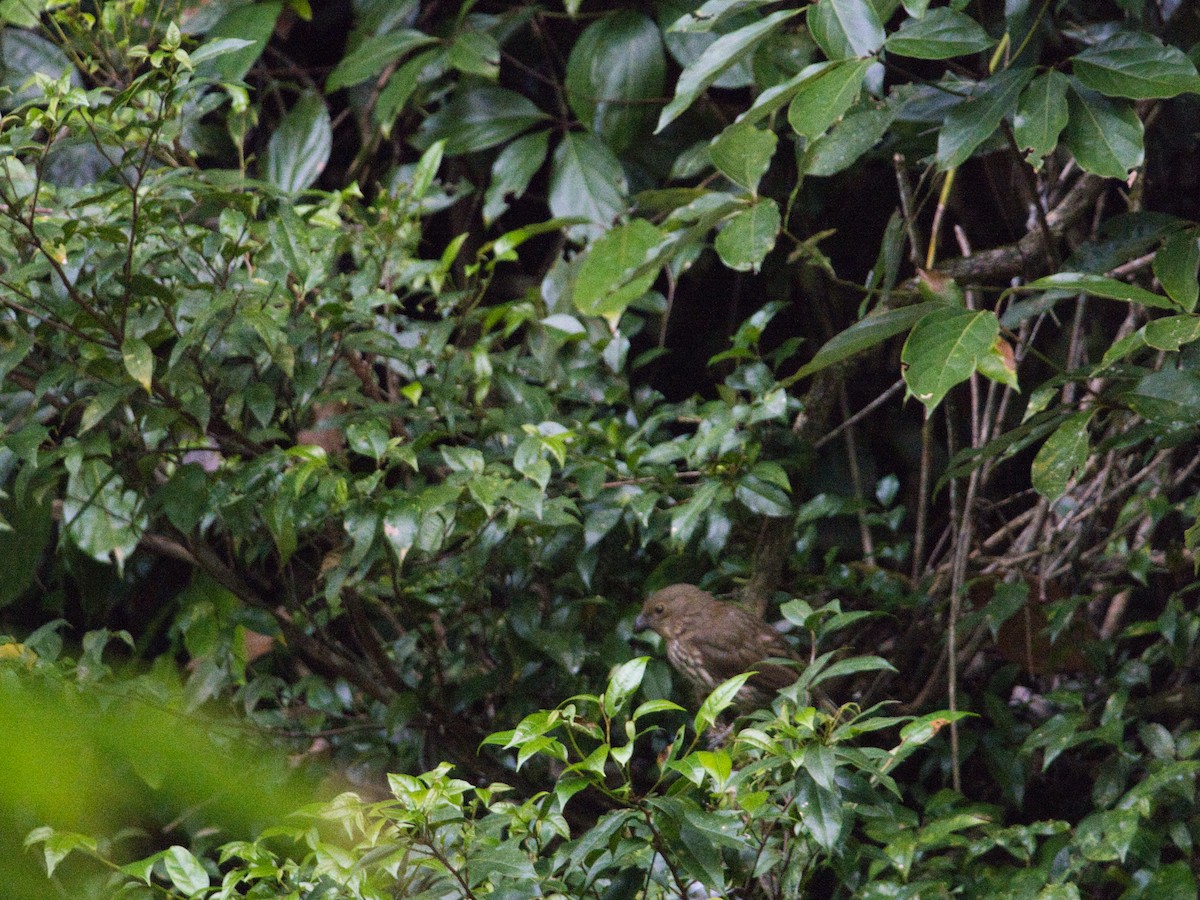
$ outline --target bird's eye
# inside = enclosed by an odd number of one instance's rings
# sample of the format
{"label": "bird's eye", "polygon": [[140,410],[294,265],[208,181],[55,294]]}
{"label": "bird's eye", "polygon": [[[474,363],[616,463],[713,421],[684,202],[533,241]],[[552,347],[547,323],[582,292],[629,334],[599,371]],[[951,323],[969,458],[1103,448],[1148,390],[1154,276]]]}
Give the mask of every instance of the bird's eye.
{"label": "bird's eye", "polygon": [[661,604],[657,604],[654,609],[655,613],[662,613],[663,611],[663,607]]}

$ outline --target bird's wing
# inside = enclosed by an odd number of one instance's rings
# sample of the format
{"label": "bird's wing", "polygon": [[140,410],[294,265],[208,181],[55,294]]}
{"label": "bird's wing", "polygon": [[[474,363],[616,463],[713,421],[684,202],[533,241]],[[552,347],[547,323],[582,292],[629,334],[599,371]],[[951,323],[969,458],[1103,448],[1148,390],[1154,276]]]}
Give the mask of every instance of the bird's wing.
{"label": "bird's wing", "polygon": [[747,671],[757,671],[750,682],[769,689],[777,689],[791,684],[797,677],[797,671],[781,664],[763,662],[769,658],[795,658],[795,653],[783,638],[768,625],[733,607],[729,607],[721,616],[715,617],[711,627],[699,629],[691,636],[715,681],[720,682]]}

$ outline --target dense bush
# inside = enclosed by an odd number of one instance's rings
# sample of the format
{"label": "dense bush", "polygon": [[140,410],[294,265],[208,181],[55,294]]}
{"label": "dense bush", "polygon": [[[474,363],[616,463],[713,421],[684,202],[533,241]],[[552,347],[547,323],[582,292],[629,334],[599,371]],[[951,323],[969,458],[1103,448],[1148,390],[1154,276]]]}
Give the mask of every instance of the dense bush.
{"label": "dense bush", "polygon": [[[107,662],[135,676],[121,703],[163,702],[185,716],[230,707],[309,766],[333,764],[369,798],[389,779],[393,800],[337,799],[297,825],[177,815],[178,800],[147,779],[162,854],[111,849],[33,798],[11,827],[32,827],[51,867],[74,848],[190,894],[226,877],[225,896],[529,894],[678,896],[691,888],[786,897],[803,888],[847,895],[1160,896],[1195,893],[1195,571],[1198,390],[1197,26],[1191,4],[989,4],[822,0],[805,7],[757,2],[472,5],[290,2],[0,4],[4,97],[0,136],[0,584],[14,705],[57,705],[26,682],[74,675],[88,697],[108,634],[128,637]],[[702,750],[708,714],[684,728],[667,665],[639,660],[632,617],[645,591],[681,579],[732,593],[764,616],[780,611],[842,709],[819,713],[794,696]],[[57,619],[76,645],[57,663]],[[345,842],[312,822],[340,823]]]}

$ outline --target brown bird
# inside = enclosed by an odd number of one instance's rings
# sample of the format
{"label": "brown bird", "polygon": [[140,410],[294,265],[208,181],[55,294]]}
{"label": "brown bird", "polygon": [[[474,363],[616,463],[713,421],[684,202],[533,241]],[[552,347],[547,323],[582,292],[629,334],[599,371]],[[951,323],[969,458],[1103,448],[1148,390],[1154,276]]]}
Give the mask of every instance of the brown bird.
{"label": "brown bird", "polygon": [[694,685],[702,697],[730,677],[749,671],[756,671],[739,692],[736,699],[740,709],[749,710],[769,705],[779,690],[793,683],[799,675],[796,669],[763,661],[772,657],[799,659],[779,632],[738,605],[718,601],[709,593],[689,584],[676,584],[661,589],[648,597],[634,626],[639,630],[652,629],[663,638],[670,664]]}

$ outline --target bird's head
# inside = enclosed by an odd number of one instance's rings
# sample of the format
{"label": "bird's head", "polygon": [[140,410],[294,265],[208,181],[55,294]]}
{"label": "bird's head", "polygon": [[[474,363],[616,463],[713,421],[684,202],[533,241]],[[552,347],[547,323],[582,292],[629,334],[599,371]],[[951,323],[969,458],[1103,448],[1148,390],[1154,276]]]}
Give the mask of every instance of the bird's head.
{"label": "bird's head", "polygon": [[674,584],[655,592],[647,598],[635,623],[635,629],[639,630],[652,629],[665,639],[671,638],[682,625],[708,604],[716,602],[711,595],[693,585],[685,584]]}

